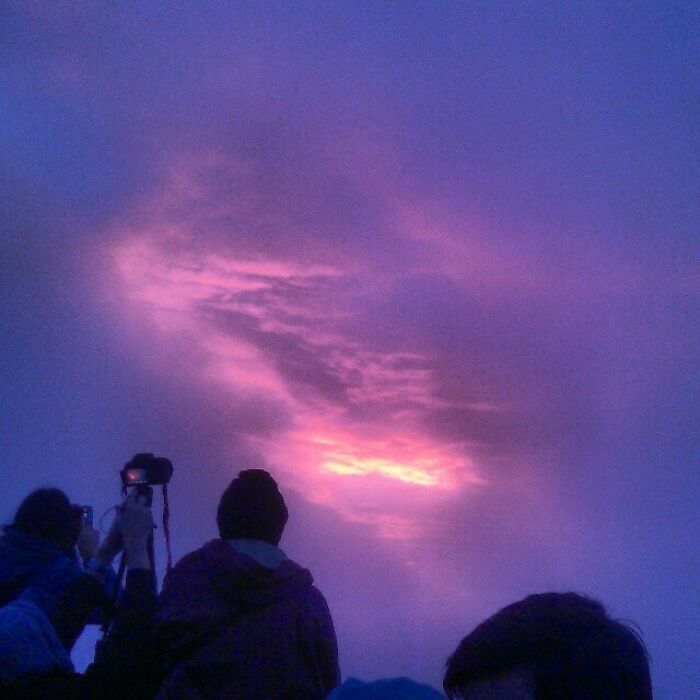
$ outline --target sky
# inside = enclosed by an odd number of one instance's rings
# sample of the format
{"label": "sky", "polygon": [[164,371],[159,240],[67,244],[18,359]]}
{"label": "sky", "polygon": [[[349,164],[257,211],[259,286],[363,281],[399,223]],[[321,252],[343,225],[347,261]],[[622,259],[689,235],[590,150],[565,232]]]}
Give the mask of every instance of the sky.
{"label": "sky", "polygon": [[[0,458],[3,489],[0,518],[8,523],[20,499],[38,485],[56,485],[100,514],[119,500],[118,470],[136,451],[168,456],[176,467],[171,489],[173,548],[176,559],[216,536],[215,511],[221,491],[241,468],[265,467],[277,478],[291,511],[282,547],[313,574],[335,617],[343,676],[409,676],[439,688],[447,655],[477,623],[504,605],[533,592],[572,590],[601,599],[614,616],[638,623],[650,652],[657,698],[700,698],[700,573],[699,504],[700,272],[697,132],[700,7],[694,2],[607,3],[537,2],[52,3],[4,1],[0,6]],[[74,655],[79,668],[87,662],[94,637],[85,636]]]}

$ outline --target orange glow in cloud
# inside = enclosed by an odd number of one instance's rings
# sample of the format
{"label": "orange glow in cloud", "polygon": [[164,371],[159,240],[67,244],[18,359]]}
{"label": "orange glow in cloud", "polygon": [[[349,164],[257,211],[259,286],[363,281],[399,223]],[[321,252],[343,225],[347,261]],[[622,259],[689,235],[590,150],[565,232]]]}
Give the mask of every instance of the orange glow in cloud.
{"label": "orange glow in cloud", "polygon": [[382,429],[380,436],[371,438],[353,433],[336,431],[331,438],[330,432],[318,433],[312,425],[290,437],[305,456],[308,462],[318,464],[323,471],[343,476],[359,476],[374,475],[421,487],[435,487],[449,490],[454,488],[458,480],[469,481],[473,484],[483,483],[475,474],[472,463],[451,446],[432,442],[412,435],[401,435],[395,430]]}
{"label": "orange glow in cloud", "polygon": [[389,460],[375,459],[364,459],[345,454],[332,454],[330,460],[323,461],[322,466],[327,471],[341,475],[355,475],[360,476],[370,473],[376,473],[408,483],[423,486],[435,486],[438,482],[438,478],[427,469],[419,465],[396,464]]}

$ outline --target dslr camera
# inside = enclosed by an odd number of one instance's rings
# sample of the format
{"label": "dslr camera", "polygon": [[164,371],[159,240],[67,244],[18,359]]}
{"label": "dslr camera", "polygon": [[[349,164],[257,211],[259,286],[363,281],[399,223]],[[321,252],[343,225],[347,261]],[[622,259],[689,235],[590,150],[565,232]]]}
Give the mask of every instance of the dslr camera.
{"label": "dslr camera", "polygon": [[123,488],[135,487],[164,486],[168,484],[173,474],[173,465],[169,459],[162,457],[156,457],[151,453],[139,453],[134,456],[124,467],[120,472]]}

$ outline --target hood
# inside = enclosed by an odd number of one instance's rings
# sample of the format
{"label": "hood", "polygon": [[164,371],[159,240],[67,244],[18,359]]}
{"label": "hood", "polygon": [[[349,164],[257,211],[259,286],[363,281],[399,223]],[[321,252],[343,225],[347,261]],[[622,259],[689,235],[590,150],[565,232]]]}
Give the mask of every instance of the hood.
{"label": "hood", "polygon": [[76,560],[70,557],[67,553],[50,542],[38,537],[9,527],[0,539],[0,585],[33,575],[35,572],[50,566],[61,565],[73,567],[79,574],[79,566]]}
{"label": "hood", "polygon": [[313,584],[313,578],[310,572],[289,559],[284,560],[274,569],[267,568],[251,557],[236,550],[224,540],[212,540],[200,550],[203,567],[215,593],[221,599],[232,605],[250,607],[266,606],[279,600],[293,596]]}
{"label": "hood", "polygon": [[32,600],[49,615],[65,586],[81,575],[82,571],[76,559],[46,540],[14,529],[8,529],[4,536],[0,538],[0,604],[5,604],[20,594]]}

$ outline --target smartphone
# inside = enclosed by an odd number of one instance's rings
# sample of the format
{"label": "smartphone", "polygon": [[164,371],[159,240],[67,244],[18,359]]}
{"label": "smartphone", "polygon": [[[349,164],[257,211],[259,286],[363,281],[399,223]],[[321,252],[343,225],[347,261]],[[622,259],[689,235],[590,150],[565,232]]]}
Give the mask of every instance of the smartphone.
{"label": "smartphone", "polygon": [[81,507],[85,521],[91,526],[93,526],[93,510],[92,506],[81,506]]}

